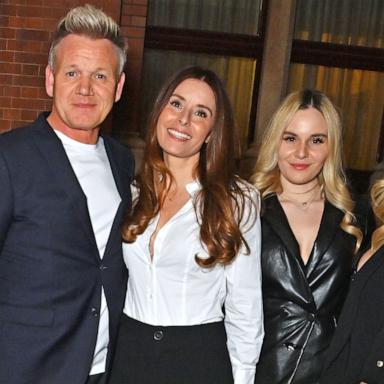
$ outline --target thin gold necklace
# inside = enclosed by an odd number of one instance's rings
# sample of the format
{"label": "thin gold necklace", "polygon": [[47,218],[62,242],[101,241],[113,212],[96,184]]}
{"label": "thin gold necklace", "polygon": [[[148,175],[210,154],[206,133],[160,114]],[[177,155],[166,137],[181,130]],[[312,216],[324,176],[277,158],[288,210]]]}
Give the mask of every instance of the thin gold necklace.
{"label": "thin gold necklace", "polygon": [[[304,192],[288,192],[294,194],[301,195],[313,191],[309,197],[309,198],[303,201],[301,201],[294,199],[288,198],[284,195],[284,191],[279,195],[279,199],[280,203],[285,201],[290,202],[296,206],[300,209],[304,211],[307,211],[315,199],[316,195],[317,195],[317,191],[316,187],[320,186],[317,184],[318,185],[316,185],[310,189]],[[320,187],[320,196],[322,196],[322,188]]]}

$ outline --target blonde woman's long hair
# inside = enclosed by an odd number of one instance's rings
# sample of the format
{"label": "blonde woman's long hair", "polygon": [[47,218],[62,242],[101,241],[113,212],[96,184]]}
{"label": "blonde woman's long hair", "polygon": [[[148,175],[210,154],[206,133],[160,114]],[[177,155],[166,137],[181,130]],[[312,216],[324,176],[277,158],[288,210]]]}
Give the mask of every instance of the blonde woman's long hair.
{"label": "blonde woman's long hair", "polygon": [[384,224],[383,226],[384,220],[384,179],[378,179],[373,185],[370,192],[372,209],[378,221],[381,225],[373,232],[371,242],[371,248],[374,253],[384,244]]}
{"label": "blonde woman's long hair", "polygon": [[342,229],[356,238],[356,252],[359,248],[362,240],[362,234],[360,230],[355,224],[356,220],[353,214],[354,204],[347,187],[346,176],[343,168],[342,153],[342,126],[340,116],[333,104],[326,95],[316,90],[305,89],[288,95],[280,105],[272,117],[259,143],[258,157],[252,179],[253,184],[260,190],[263,198],[274,193],[282,193],[278,163],[278,153],[283,134],[296,112],[310,108],[314,108],[322,114],[328,128],[328,142],[329,154],[319,175],[318,180],[327,201],[344,212],[344,216],[341,225]]}

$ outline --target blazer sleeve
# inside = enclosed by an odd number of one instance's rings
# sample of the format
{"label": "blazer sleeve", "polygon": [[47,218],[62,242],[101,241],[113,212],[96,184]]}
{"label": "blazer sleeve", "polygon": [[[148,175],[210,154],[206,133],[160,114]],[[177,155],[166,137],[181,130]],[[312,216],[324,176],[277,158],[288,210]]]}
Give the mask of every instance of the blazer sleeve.
{"label": "blazer sleeve", "polygon": [[12,189],[11,178],[7,164],[1,152],[1,146],[0,149],[0,254],[1,252],[12,220],[13,214],[14,198]]}

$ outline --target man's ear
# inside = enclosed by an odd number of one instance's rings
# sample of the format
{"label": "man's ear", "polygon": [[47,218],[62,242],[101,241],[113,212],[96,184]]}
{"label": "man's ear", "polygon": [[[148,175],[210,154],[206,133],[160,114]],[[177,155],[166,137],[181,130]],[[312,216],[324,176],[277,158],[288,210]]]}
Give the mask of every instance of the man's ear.
{"label": "man's ear", "polygon": [[49,64],[46,66],[45,73],[45,85],[46,93],[49,95],[47,96],[53,97],[54,89],[54,75],[53,70]]}
{"label": "man's ear", "polygon": [[116,92],[115,97],[115,102],[119,101],[121,97],[124,84],[125,80],[125,74],[123,71],[120,76],[119,80],[117,84]]}

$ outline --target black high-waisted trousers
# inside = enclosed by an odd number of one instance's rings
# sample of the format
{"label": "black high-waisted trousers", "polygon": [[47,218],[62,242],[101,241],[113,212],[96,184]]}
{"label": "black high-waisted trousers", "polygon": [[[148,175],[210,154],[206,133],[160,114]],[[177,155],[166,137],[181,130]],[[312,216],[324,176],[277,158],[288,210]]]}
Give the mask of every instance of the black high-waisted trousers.
{"label": "black high-waisted trousers", "polygon": [[120,327],[109,384],[233,384],[231,365],[226,344],[226,334],[223,322],[218,322],[192,326],[176,326],[164,327],[145,324],[123,315]]}

